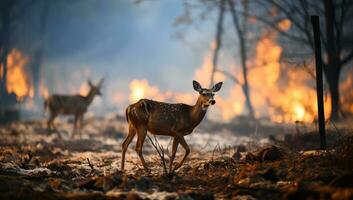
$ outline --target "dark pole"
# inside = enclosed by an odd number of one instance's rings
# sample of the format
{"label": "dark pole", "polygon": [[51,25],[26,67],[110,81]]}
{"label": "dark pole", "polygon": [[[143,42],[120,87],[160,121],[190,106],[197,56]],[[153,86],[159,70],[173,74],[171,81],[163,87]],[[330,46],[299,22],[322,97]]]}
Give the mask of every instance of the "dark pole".
{"label": "dark pole", "polygon": [[323,88],[322,67],[322,63],[321,48],[320,31],[319,16],[311,16],[311,21],[313,28],[314,37],[315,49],[316,74],[316,83],[317,95],[318,111],[318,115],[319,129],[320,139],[321,149],[324,150],[326,149],[325,122],[324,110],[323,93]]}

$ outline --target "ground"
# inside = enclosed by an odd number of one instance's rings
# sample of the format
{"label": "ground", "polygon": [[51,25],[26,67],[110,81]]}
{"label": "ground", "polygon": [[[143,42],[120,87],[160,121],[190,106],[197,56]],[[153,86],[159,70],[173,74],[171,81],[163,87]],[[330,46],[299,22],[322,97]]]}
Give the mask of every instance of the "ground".
{"label": "ground", "polygon": [[[351,146],[353,139],[349,130],[339,128],[328,132],[329,151],[311,150],[317,146],[317,134],[297,131],[294,135],[281,135],[277,133],[285,130],[264,128],[262,130],[276,132],[275,136],[268,134],[256,136],[256,132],[251,136],[246,136],[232,132],[231,125],[204,125],[186,139],[191,147],[191,153],[185,164],[174,173],[164,173],[162,161],[153,147],[147,139],[144,148],[144,154],[152,171],[147,174],[143,169],[134,150],[135,141],[131,144],[126,157],[126,171],[120,172],[121,144],[127,133],[124,118],[110,117],[88,117],[81,135],[71,135],[72,122],[64,119],[57,123],[58,130],[49,132],[45,127],[45,122],[41,120],[34,121],[18,122],[0,126],[0,199],[353,199],[353,151]],[[170,143],[170,139],[166,137],[158,137],[159,142],[165,149],[167,163]],[[180,146],[176,162],[182,158],[184,151]]]}

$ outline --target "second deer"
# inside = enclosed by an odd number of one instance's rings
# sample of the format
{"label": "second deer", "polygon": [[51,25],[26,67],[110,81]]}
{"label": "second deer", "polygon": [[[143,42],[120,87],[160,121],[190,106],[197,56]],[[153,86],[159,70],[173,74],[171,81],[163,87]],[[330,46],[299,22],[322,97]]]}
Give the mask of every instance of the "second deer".
{"label": "second deer", "polygon": [[[122,145],[122,160],[121,169],[124,170],[125,154],[129,145],[136,134],[137,134],[137,143],[135,149],[142,163],[145,170],[149,172],[149,169],[145,161],[142,153],[142,149],[147,132],[148,130],[151,134],[158,135],[173,136],[172,154],[169,165],[169,171],[171,172],[181,167],[190,152],[190,148],[186,142],[184,136],[192,133],[194,129],[203,119],[209,106],[215,104],[214,93],[220,90],[223,82],[216,83],[211,89],[203,88],[201,86],[197,81],[193,81],[193,89],[200,93],[196,103],[194,106],[181,103],[175,104],[170,104],[146,99],[142,99],[135,103],[128,106],[126,110],[126,118],[128,122],[129,133]],[[185,149],[186,153],[180,163],[173,169],[173,162],[179,144]]]}
{"label": "second deer", "polygon": [[49,109],[50,113],[50,117],[47,122],[48,129],[55,128],[54,123],[55,118],[60,114],[67,115],[74,115],[75,119],[74,120],[74,127],[73,132],[75,133],[78,131],[81,135],[81,130],[83,123],[83,117],[87,110],[89,105],[93,102],[94,97],[97,95],[101,95],[101,87],[104,79],[101,79],[96,86],[91,81],[87,81],[90,87],[89,93],[85,96],[78,95],[61,95],[55,94],[48,97],[44,102],[44,110]]}

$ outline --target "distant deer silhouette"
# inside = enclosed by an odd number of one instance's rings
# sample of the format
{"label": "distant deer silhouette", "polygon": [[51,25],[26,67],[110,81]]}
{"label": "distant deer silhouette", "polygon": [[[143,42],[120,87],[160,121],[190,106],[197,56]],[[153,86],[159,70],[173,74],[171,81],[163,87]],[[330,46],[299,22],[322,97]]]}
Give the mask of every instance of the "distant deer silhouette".
{"label": "distant deer silhouette", "polygon": [[[190,152],[190,149],[184,138],[184,136],[192,133],[194,129],[203,119],[209,106],[215,104],[214,93],[220,90],[223,82],[219,82],[210,89],[202,88],[200,84],[196,81],[193,81],[193,89],[200,93],[196,103],[194,106],[181,103],[175,104],[170,104],[146,99],[142,99],[135,103],[128,106],[126,110],[126,117],[128,124],[129,133],[122,145],[122,160],[121,169],[124,170],[125,154],[129,145],[137,132],[137,143],[135,149],[146,171],[150,171],[145,161],[142,153],[142,149],[147,132],[148,130],[151,134],[158,135],[173,136],[172,154],[169,165],[169,171],[171,172],[181,167]],[[173,162],[179,144],[185,149],[186,153],[180,163],[173,169]]]}
{"label": "distant deer silhouette", "polygon": [[89,92],[86,96],[76,95],[62,95],[54,94],[48,97],[44,102],[44,112],[47,108],[50,112],[50,116],[47,122],[48,129],[56,128],[54,124],[54,120],[59,114],[66,115],[74,115],[75,119],[74,120],[74,124],[73,133],[79,132],[81,135],[81,130],[83,123],[83,117],[87,110],[89,105],[91,104],[93,100],[96,95],[102,95],[101,90],[100,90],[103,82],[102,78],[97,85],[92,84],[92,82],[88,81],[90,88]]}

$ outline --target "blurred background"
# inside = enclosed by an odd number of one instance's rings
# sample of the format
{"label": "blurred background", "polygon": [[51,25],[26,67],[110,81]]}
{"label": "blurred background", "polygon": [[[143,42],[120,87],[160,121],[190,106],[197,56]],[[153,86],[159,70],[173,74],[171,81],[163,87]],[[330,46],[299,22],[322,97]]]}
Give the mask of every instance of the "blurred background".
{"label": "blurred background", "polygon": [[77,94],[86,95],[89,88],[86,80],[97,81],[104,76],[103,96],[95,99],[90,109],[91,114],[102,116],[112,113],[123,115],[125,107],[143,97],[172,103],[181,102],[192,104],[196,101],[198,94],[192,89],[192,79],[199,81],[205,88],[219,81],[224,81],[224,86],[216,96],[216,105],[210,109],[207,119],[220,122],[230,122],[238,120],[259,120],[280,123],[314,123],[317,115],[315,80],[315,63],[313,53],[313,39],[310,15],[320,15],[323,60],[324,66],[325,110],[326,118],[336,120],[352,118],[353,108],[353,36],[353,2],[344,0],[332,1],[304,1],[210,0],[143,0],[139,1],[119,0],[60,0],[1,0],[0,5],[0,67],[1,82],[0,111],[1,121],[43,118],[43,100],[52,94]]}

